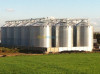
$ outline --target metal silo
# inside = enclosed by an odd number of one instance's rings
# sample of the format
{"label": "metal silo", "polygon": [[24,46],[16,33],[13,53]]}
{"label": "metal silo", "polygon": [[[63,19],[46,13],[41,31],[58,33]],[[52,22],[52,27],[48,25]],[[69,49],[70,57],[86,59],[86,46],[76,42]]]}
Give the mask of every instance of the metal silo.
{"label": "metal silo", "polygon": [[16,27],[18,26],[14,27],[14,46],[21,46],[21,27]]}
{"label": "metal silo", "polygon": [[29,47],[35,47],[39,46],[39,42],[38,38],[39,30],[38,26],[36,25],[37,21],[36,19],[34,22],[27,26],[28,28],[29,26],[29,34],[30,32],[29,39]]}
{"label": "metal silo", "polygon": [[90,24],[89,26],[89,23],[83,20],[77,25],[77,46],[82,47],[89,47],[87,46],[93,47],[93,28]]}
{"label": "metal silo", "polygon": [[21,46],[21,27],[17,25],[20,25],[22,23],[19,21],[17,21],[14,28],[14,46],[16,47]]}
{"label": "metal silo", "polygon": [[56,30],[55,28],[56,32],[56,47],[72,47],[73,45],[73,26],[68,24],[67,22],[61,22],[63,21],[59,22],[60,23],[56,25]]}
{"label": "metal silo", "polygon": [[12,46],[13,44],[13,40],[14,42],[13,37],[14,34],[13,27],[7,27],[7,46]]}
{"label": "metal silo", "polygon": [[11,25],[9,26],[7,26],[7,46],[14,46],[14,28],[15,22],[11,22]]}
{"label": "metal silo", "polygon": [[32,25],[34,21],[32,20],[28,20],[28,24],[27,22],[23,27],[22,25],[21,32],[21,45],[27,47],[31,46],[30,45],[30,25]]}
{"label": "metal silo", "polygon": [[38,21],[38,22],[34,24],[34,25],[30,27],[30,41],[31,47],[51,47],[51,25],[50,27],[49,23],[42,21]]}
{"label": "metal silo", "polygon": [[1,43],[4,47],[6,45],[7,41],[7,32],[6,27],[1,27]]}
{"label": "metal silo", "polygon": [[4,46],[8,45],[7,44],[7,26],[9,26],[11,24],[8,22],[7,21],[5,25],[1,27],[1,44]]}
{"label": "metal silo", "polygon": [[60,24],[58,23],[62,20],[59,19],[55,19],[57,20],[53,20],[52,27],[52,47],[59,47],[59,28]]}
{"label": "metal silo", "polygon": [[[40,26],[40,40],[39,38],[40,42],[40,45],[38,46],[43,47],[51,47],[51,26],[47,25],[43,25],[45,26]],[[41,39],[41,37],[42,37],[42,38]]]}
{"label": "metal silo", "polygon": [[33,47],[39,47],[39,36],[40,32],[39,28],[41,27],[37,26],[31,26],[30,29],[30,46]]}

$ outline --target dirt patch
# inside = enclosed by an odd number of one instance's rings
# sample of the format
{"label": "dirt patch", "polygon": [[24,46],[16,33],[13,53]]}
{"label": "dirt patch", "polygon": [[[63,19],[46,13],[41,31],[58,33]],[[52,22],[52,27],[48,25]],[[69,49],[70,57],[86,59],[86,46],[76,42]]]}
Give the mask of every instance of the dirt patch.
{"label": "dirt patch", "polygon": [[10,56],[14,56],[27,55],[45,55],[43,54],[31,54],[19,53],[0,53],[0,57],[5,57]]}
{"label": "dirt patch", "polygon": [[100,51],[94,51],[92,52],[66,52],[58,53],[54,53],[42,54],[38,54],[26,53],[0,53],[0,57],[4,57],[13,56],[18,56],[25,55],[23,56],[31,55],[29,56],[34,55],[43,55],[54,54],[58,54],[67,53],[71,53],[69,54],[73,53],[77,53],[75,54],[82,53],[100,53]]}

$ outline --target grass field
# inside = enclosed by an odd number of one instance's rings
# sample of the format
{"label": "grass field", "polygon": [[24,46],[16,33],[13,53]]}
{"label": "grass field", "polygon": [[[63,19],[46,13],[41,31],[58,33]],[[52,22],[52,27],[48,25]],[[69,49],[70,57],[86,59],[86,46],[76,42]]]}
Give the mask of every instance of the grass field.
{"label": "grass field", "polygon": [[68,53],[66,54],[55,54],[43,55],[27,56],[20,56],[4,57],[0,58],[0,74],[100,74],[100,53],[75,53],[77,54],[73,53],[69,54]]}

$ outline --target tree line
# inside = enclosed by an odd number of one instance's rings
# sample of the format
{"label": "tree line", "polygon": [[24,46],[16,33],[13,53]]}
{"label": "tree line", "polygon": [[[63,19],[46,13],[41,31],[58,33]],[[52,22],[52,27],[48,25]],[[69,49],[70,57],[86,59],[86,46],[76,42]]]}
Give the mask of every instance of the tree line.
{"label": "tree line", "polygon": [[94,33],[94,39],[97,39],[97,41],[100,45],[100,33]]}

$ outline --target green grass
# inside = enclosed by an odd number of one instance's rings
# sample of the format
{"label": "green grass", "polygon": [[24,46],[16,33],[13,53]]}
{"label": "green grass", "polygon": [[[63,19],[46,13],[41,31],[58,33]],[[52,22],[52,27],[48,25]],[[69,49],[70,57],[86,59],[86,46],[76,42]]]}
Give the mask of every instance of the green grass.
{"label": "green grass", "polygon": [[56,54],[44,55],[28,56],[16,56],[8,57],[0,58],[0,74],[100,74],[100,53],[78,53],[74,54],[76,53],[72,53],[70,54]]}

